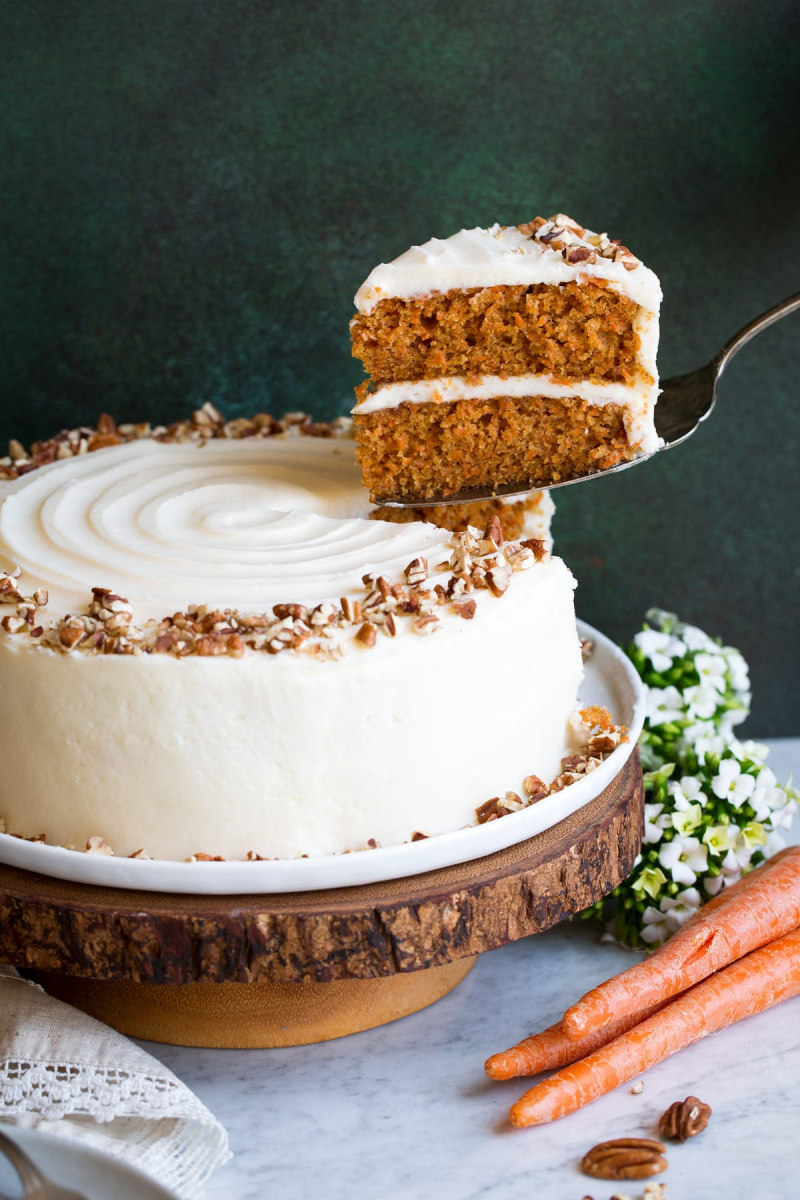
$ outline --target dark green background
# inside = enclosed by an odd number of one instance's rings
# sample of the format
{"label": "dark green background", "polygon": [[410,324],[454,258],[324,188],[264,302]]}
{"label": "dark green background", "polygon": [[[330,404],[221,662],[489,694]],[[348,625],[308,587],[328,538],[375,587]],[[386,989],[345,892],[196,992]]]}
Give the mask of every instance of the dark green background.
{"label": "dark green background", "polygon": [[[560,210],[626,241],[661,277],[665,294],[660,362],[663,376],[696,366],[751,316],[800,287],[800,12],[796,3],[583,3],[497,2],[321,3],[214,0],[55,1],[2,4],[3,64],[0,74],[0,439],[40,437],[108,410],[119,418],[174,418],[209,398],[229,414],[303,407],[322,417],[346,410],[361,369],[350,359],[347,329],[353,293],[371,267],[417,242],[475,224],[516,222]],[[618,639],[629,637],[649,604],[670,607],[741,648],[752,664],[756,734],[798,734],[798,339],[800,320],[794,316],[744,349],[724,380],[718,411],[690,444],[631,472],[558,493],[558,549],[579,576],[579,613]]]}

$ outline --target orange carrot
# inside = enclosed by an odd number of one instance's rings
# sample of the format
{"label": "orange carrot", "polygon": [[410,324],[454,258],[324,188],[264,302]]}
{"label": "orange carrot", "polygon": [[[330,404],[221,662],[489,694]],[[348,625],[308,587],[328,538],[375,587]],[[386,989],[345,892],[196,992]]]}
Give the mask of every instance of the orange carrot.
{"label": "orange carrot", "polygon": [[613,1021],[594,1031],[579,1042],[572,1041],[565,1035],[561,1021],[537,1034],[532,1035],[505,1051],[491,1056],[485,1063],[485,1074],[493,1080],[504,1081],[517,1077],[534,1075],[547,1070],[556,1069],[575,1062],[597,1049],[605,1045],[664,1007],[665,1002],[642,1012],[626,1016],[617,1021]]}
{"label": "orange carrot", "polygon": [[559,1071],[524,1094],[512,1107],[509,1114],[512,1125],[519,1128],[550,1122],[577,1110],[690,1044],[733,1023],[773,1006],[800,993],[800,928],[756,950],[696,985],[656,1014],[580,1061]]}
{"label": "orange carrot", "polygon": [[571,1040],[580,1041],[612,1021],[658,1004],[684,991],[702,979],[753,950],[800,926],[800,846],[792,846],[769,861],[701,909],[696,917],[679,930],[649,958],[593,989],[565,1012],[562,1022],[564,1031]]}
{"label": "orange carrot", "polygon": [[[496,1054],[485,1061],[485,1072],[488,1077],[497,1081],[506,1081],[516,1077],[529,1076],[571,1064],[611,1041],[663,1008],[667,1001],[603,1024],[578,1042],[568,1038],[560,1021],[540,1032],[524,1039],[507,1050]],[[695,913],[686,923],[685,928],[694,923],[703,915],[718,908],[740,891],[746,878],[726,888]]]}

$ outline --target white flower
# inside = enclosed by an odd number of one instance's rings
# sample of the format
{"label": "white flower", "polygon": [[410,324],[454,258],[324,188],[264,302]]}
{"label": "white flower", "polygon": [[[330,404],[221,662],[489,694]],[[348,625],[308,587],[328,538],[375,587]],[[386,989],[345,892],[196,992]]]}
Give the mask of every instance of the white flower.
{"label": "white flower", "polygon": [[784,807],[787,801],[786,792],[777,784],[777,780],[770,768],[763,768],[755,779],[755,787],[750,802],[754,810],[757,820],[762,821],[770,819],[771,815]]}
{"label": "white flower", "polygon": [[700,677],[700,684],[710,686],[720,693],[724,694],[727,688],[726,674],[726,660],[720,654],[698,653],[694,659],[694,666]]}
{"label": "white flower", "polygon": [[717,895],[725,888],[731,886],[738,881],[741,876],[741,871],[736,867],[731,867],[727,871],[716,876],[707,876],[703,881],[706,892],[711,898]]}
{"label": "white flower", "polygon": [[648,945],[659,944],[665,941],[671,932],[665,915],[659,909],[649,905],[645,910],[643,916],[643,926],[640,932],[641,939]]}
{"label": "white flower", "polygon": [[703,841],[712,853],[718,856],[726,854],[733,849],[739,833],[739,826],[731,824],[722,824],[715,826],[711,826],[706,829],[703,836]]}
{"label": "white flower", "polygon": [[733,728],[747,719],[749,712],[749,708],[750,698],[748,693],[747,699],[737,698],[741,701],[742,707],[734,708],[728,710],[720,716],[718,723],[720,731],[728,743],[733,739]]}
{"label": "white flower", "polygon": [[672,815],[672,826],[680,836],[691,834],[701,825],[703,816],[702,809],[698,804],[690,804],[682,809],[677,809]]}
{"label": "white flower", "polygon": [[781,807],[773,810],[767,823],[765,823],[771,832],[778,828],[790,828],[796,815],[798,806],[796,800],[790,799]]}
{"label": "white flower", "polygon": [[647,688],[647,716],[652,725],[668,724],[683,718],[684,714],[683,700],[681,694],[677,688],[672,686],[663,689],[657,688]]}
{"label": "white flower", "polygon": [[693,776],[686,775],[677,781],[671,781],[668,785],[668,794],[674,799],[675,807],[678,811],[685,811],[692,804],[698,804],[703,808],[706,804],[708,799],[702,787],[700,780]]}
{"label": "white flower", "polygon": [[766,843],[766,832],[763,824],[756,821],[751,821],[742,828],[733,850],[741,867],[750,863],[751,857],[759,847],[763,847]]}
{"label": "white flower", "polygon": [[697,721],[692,725],[687,727],[683,732],[682,736],[688,746],[692,748],[701,762],[709,755],[715,755],[720,756],[726,748],[726,740],[718,733],[715,721]]}
{"label": "white flower", "polygon": [[683,889],[675,898],[665,897],[661,900],[660,909],[666,914],[669,931],[674,932],[683,925],[697,910],[701,902],[700,893],[695,887]]}
{"label": "white flower", "polygon": [[718,706],[719,696],[715,688],[706,684],[702,684],[684,689],[683,698],[688,707],[687,715],[694,718],[709,719],[713,717]]}
{"label": "white flower", "polygon": [[654,844],[661,840],[664,828],[668,827],[666,821],[672,822],[668,814],[661,816],[664,805],[660,803],[654,804],[645,803],[645,828],[643,840],[645,844]]}
{"label": "white flower", "polygon": [[679,837],[664,845],[659,852],[658,861],[665,870],[670,872],[674,882],[690,885],[695,884],[698,872],[707,870],[707,848],[695,837]]}
{"label": "white flower", "polygon": [[703,763],[708,756],[720,756],[724,751],[727,744],[725,739],[721,734],[711,736],[701,737],[695,743],[693,748],[699,760]]}
{"label": "white flower", "polygon": [[713,720],[708,720],[704,721],[696,721],[691,725],[687,726],[682,735],[686,742],[692,746],[702,738],[710,738],[716,736],[716,726]]}
{"label": "white flower", "polygon": [[738,651],[725,647],[722,652],[726,656],[729,679],[735,692],[747,694],[749,701],[749,691],[750,687],[748,663]]}
{"label": "white flower", "polygon": [[718,652],[719,648],[707,634],[698,628],[690,625],[684,625],[680,627],[680,634],[689,651],[693,652],[700,651],[705,651]]}
{"label": "white flower", "polygon": [[[729,748],[739,761],[749,761],[760,764],[765,762],[770,750],[766,745],[749,740],[742,743],[735,739],[730,742]],[[770,770],[773,782],[777,782],[774,776]]]}
{"label": "white flower", "polygon": [[738,881],[742,875],[741,866],[733,849],[731,849],[726,855],[721,865],[722,874],[725,880],[725,886],[729,886]]}
{"label": "white flower", "polygon": [[667,671],[671,666],[674,659],[683,657],[686,653],[686,646],[681,640],[670,635],[650,629],[641,631],[634,638],[635,643],[650,661],[654,669],[658,672]]}
{"label": "white flower", "polygon": [[771,857],[777,853],[785,847],[786,842],[783,836],[776,832],[768,830],[766,844],[764,852],[766,857]]}
{"label": "white flower", "polygon": [[739,762],[731,759],[725,759],[719,765],[719,773],[712,779],[711,784],[714,794],[721,799],[730,801],[734,806],[739,807],[753,795],[756,781],[752,775],[743,774]]}

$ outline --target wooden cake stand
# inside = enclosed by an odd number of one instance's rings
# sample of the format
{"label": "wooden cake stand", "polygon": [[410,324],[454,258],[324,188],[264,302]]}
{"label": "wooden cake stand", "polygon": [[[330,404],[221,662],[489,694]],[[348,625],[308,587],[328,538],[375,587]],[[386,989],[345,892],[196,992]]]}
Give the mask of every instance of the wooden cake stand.
{"label": "wooden cake stand", "polygon": [[377,1026],[426,1007],[447,993],[467,975],[479,954],[548,928],[604,896],[630,872],[641,845],[644,795],[637,750],[617,777],[594,801],[552,828],[524,842],[475,861],[398,880],[350,888],[304,893],[221,897],[161,894],[76,884],[0,865],[0,961],[34,970],[46,990],[126,1034],[166,1043],[220,1047],[276,1047],[323,1041]]}

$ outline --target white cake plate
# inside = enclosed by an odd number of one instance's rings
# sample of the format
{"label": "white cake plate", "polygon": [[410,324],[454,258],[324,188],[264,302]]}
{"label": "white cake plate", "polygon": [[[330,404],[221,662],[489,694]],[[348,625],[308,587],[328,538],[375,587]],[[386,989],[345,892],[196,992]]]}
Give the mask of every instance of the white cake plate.
{"label": "white cake plate", "polygon": [[74,882],[158,892],[223,895],[304,892],[382,882],[471,861],[525,840],[560,822],[599,795],[621,770],[639,739],[645,716],[645,688],[629,659],[613,642],[584,622],[578,621],[579,635],[594,642],[594,651],[587,661],[580,696],[582,706],[601,705],[609,709],[615,721],[628,727],[629,741],[619,746],[595,771],[565,789],[502,819],[409,843],[350,854],[254,862],[180,862],[168,860],[139,860],[81,853],[0,834],[0,863]]}

